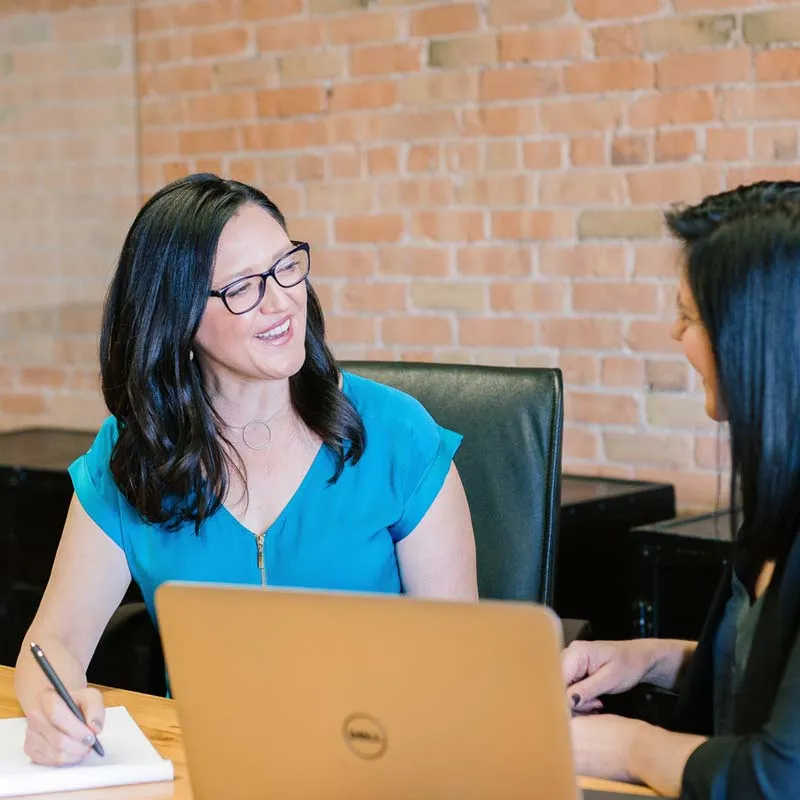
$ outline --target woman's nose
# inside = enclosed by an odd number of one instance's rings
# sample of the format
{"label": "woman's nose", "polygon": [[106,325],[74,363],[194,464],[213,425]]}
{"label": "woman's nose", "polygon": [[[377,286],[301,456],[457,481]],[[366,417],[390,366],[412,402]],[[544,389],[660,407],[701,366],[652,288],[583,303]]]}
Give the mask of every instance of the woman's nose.
{"label": "woman's nose", "polygon": [[285,310],[288,306],[289,300],[287,290],[282,287],[270,276],[266,281],[264,294],[259,308],[265,313],[273,313],[276,311]]}

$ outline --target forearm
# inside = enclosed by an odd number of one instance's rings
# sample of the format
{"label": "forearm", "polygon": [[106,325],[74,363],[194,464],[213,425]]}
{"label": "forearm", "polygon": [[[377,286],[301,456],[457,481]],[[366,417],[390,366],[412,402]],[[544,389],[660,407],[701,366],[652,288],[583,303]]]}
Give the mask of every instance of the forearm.
{"label": "forearm", "polygon": [[29,649],[30,642],[35,641],[46,654],[55,671],[69,691],[86,687],[85,669],[65,644],[56,637],[36,633],[33,629],[26,637],[16,663],[15,678],[15,690],[19,704],[26,714],[34,707],[38,695],[46,688],[50,688],[51,684],[35,661]]}
{"label": "forearm", "polygon": [[661,794],[671,797],[677,797],[680,793],[683,774],[687,761],[694,750],[706,741],[706,737],[694,735],[676,733],[642,722],[638,722],[639,728],[631,746],[629,757],[629,771],[632,779],[643,783],[651,787]]}
{"label": "forearm", "polygon": [[697,643],[692,641],[651,639],[646,641],[652,648],[652,665],[643,677],[642,682],[651,684],[667,690],[672,690],[675,686],[679,676],[695,651]]}

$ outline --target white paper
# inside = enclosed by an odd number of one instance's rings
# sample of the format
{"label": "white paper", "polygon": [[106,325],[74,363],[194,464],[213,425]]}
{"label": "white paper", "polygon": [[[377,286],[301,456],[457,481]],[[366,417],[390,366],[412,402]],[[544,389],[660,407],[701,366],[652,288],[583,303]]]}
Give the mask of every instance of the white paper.
{"label": "white paper", "polygon": [[27,723],[26,718],[0,719],[0,797],[5,797],[172,780],[174,776],[172,762],[161,757],[124,707],[107,708],[103,732],[98,736],[106,754],[102,758],[92,750],[80,764],[64,767],[48,767],[32,763],[23,750]]}

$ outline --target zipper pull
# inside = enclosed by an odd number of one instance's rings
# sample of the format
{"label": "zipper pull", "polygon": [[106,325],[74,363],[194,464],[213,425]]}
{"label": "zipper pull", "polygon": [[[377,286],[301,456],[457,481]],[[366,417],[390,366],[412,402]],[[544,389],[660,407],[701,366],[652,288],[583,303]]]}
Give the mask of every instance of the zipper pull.
{"label": "zipper pull", "polygon": [[263,571],[264,563],[264,533],[256,535],[257,553],[257,568],[261,571]]}

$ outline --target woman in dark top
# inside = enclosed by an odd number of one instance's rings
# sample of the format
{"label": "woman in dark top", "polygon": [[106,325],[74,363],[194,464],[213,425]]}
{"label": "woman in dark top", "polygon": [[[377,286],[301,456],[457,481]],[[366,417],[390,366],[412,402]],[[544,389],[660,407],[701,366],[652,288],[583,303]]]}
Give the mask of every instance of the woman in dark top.
{"label": "woman in dark top", "polygon": [[[668,228],[684,244],[684,261],[678,293],[678,313],[672,334],[703,381],[708,416],[729,425],[732,457],[732,496],[740,498],[741,517],[735,528],[734,556],[717,592],[699,642],[653,640],[575,643],[564,651],[563,665],[569,701],[574,710],[573,739],[578,773],[640,781],[668,795],[719,800],[800,797],[800,546],[797,535],[800,524],[800,182],[761,183],[708,197],[701,204],[667,213]],[[602,709],[601,695],[622,692],[642,682],[680,691],[676,730],[670,731],[636,720],[592,712]]]}

